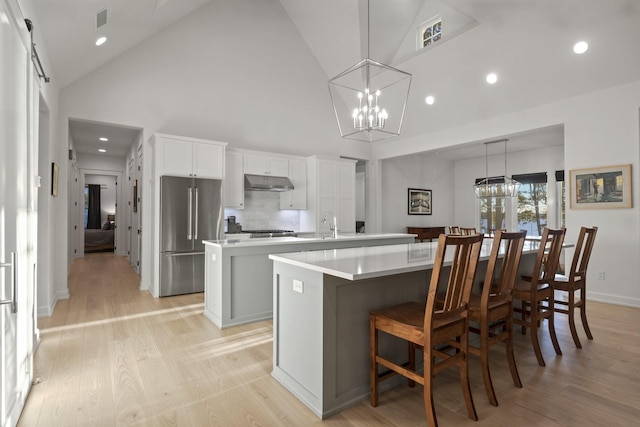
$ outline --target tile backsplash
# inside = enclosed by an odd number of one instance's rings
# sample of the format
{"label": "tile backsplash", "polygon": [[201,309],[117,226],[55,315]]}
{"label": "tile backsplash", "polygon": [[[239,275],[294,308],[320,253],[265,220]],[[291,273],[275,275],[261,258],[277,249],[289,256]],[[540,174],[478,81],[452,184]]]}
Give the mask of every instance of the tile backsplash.
{"label": "tile backsplash", "polygon": [[236,216],[236,222],[241,224],[243,230],[271,229],[278,229],[298,231],[300,226],[299,210],[279,210],[280,198],[280,193],[268,191],[245,191],[244,210],[230,209],[224,209],[225,219],[230,216]]}

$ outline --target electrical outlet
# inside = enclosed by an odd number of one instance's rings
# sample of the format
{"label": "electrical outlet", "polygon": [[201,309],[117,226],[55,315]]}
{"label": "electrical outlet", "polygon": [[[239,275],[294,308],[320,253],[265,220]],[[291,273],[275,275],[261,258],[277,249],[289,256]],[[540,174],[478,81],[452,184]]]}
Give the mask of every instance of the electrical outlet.
{"label": "electrical outlet", "polygon": [[293,282],[293,290],[294,292],[303,293],[303,282],[300,280],[294,279]]}
{"label": "electrical outlet", "polygon": [[605,280],[605,272],[603,271],[598,271],[597,276],[598,280]]}

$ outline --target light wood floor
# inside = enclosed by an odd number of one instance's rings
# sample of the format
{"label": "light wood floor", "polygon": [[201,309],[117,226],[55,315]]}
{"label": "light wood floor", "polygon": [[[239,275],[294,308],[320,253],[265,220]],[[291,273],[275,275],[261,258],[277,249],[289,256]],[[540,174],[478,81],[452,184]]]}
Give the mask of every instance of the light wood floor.
{"label": "light wood floor", "polygon": [[[220,331],[203,316],[203,293],[156,299],[138,290],[139,278],[124,259],[100,252],[73,262],[69,276],[70,299],[58,302],[52,317],[39,319],[41,342],[35,357],[35,376],[40,382],[33,387],[18,426],[103,426],[126,425],[157,426],[304,426],[318,424],[334,426],[403,426],[426,425],[421,388],[398,387],[381,395],[379,408],[373,408],[365,401],[324,421],[320,420],[270,376],[272,365],[272,322],[266,321]],[[563,356],[556,357],[546,333],[540,332],[547,368],[538,367],[528,336],[516,336],[516,357],[524,389],[513,387],[502,348],[492,351],[492,372],[500,407],[492,407],[487,401],[476,357],[472,359],[470,370],[474,399],[480,421],[474,422],[467,418],[456,370],[436,376],[435,401],[440,425],[497,426],[620,426],[637,425],[640,415],[640,310],[590,302],[589,317],[594,340],[588,342],[582,330],[583,350],[576,349],[568,331],[566,316],[558,315],[557,326]]]}

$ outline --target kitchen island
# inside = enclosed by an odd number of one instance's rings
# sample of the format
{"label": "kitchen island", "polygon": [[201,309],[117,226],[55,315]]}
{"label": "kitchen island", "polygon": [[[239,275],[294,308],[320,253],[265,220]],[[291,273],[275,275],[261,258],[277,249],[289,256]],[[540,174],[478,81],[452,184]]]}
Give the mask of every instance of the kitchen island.
{"label": "kitchen island", "polygon": [[325,237],[286,237],[205,241],[205,302],[204,315],[220,328],[224,328],[271,318],[273,314],[273,278],[272,261],[268,258],[269,254],[275,254],[308,251],[320,251],[329,252],[336,249],[369,246],[392,245],[414,241],[415,235],[398,233],[369,234],[365,233],[341,234],[337,238]]}
{"label": "kitchen island", "polygon": [[[437,241],[387,246],[353,248],[330,251],[269,255],[273,261],[274,301],[274,315],[273,376],[316,414],[323,419],[367,398],[369,394],[369,311],[412,300],[426,301],[427,290],[437,246]],[[539,242],[525,241],[519,271],[531,272]],[[388,355],[406,355],[406,345],[397,346],[398,342],[381,333],[379,350]],[[492,239],[484,239],[476,282],[483,280]],[[405,380],[399,376],[383,385],[383,390]]]}

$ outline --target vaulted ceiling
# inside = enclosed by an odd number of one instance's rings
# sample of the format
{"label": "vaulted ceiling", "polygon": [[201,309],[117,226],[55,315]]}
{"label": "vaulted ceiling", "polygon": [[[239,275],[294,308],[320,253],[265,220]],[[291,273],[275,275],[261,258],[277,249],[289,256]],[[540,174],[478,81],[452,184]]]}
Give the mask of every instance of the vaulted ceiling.
{"label": "vaulted ceiling", "polygon": [[[456,125],[458,117],[473,117],[478,120],[637,80],[640,75],[640,50],[636,47],[640,36],[640,3],[636,0],[433,0],[371,0],[368,9],[366,0],[254,0],[275,2],[288,15],[329,79],[366,56],[412,73],[413,78],[402,137],[411,137]],[[35,30],[42,33],[52,67],[51,73],[61,89],[142,41],[210,3],[228,0],[33,0],[40,27]],[[417,49],[417,27],[437,16],[443,17],[443,40],[425,49]],[[589,51],[583,55],[573,54],[572,47],[580,39],[590,43]],[[96,30],[96,13],[108,7],[107,25]],[[490,71],[498,73],[499,82],[491,87],[483,80]],[[94,44],[95,38],[103,32],[110,38],[99,50]],[[424,101],[426,95],[433,95],[437,103],[428,107]]]}

